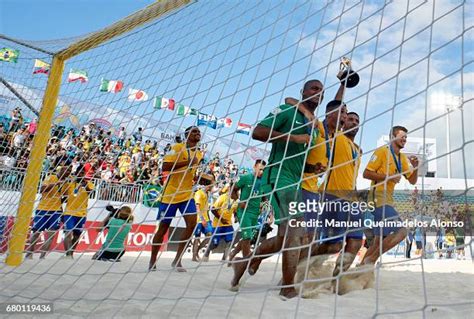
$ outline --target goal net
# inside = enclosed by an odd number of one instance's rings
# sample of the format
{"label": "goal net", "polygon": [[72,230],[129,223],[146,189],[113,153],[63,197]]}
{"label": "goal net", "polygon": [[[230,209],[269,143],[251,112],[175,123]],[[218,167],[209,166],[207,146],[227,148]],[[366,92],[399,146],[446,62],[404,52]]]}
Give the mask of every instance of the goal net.
{"label": "goal net", "polygon": [[[159,1],[102,30],[81,37],[51,41],[26,41],[0,35],[0,274],[0,303],[12,304],[52,303],[58,315],[152,316],[165,317],[311,317],[316,313],[323,317],[375,316],[446,317],[467,315],[472,307],[472,211],[474,207],[473,107],[472,3],[461,1],[273,1],[215,2]],[[394,225],[377,226],[376,221],[393,221]],[[174,256],[183,249],[180,261]]]}

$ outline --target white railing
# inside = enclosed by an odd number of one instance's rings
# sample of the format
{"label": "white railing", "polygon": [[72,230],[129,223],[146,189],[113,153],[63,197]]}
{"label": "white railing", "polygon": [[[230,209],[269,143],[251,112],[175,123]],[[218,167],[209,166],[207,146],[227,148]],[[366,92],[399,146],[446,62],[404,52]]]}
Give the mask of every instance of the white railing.
{"label": "white railing", "polygon": [[141,202],[142,198],[142,185],[126,184],[112,183],[108,182],[98,179],[94,179],[95,188],[96,190],[92,196],[96,200],[111,201],[131,203],[137,203]]}
{"label": "white railing", "polygon": [[24,178],[26,173],[24,169],[11,168],[6,166],[0,165],[0,190],[11,191],[21,191],[23,184]]}
{"label": "white railing", "polygon": [[[90,199],[121,202],[128,203],[138,203],[142,201],[142,185],[126,184],[107,182],[100,179],[93,179],[92,181],[95,186],[95,190],[91,192]],[[23,183],[26,173],[26,169],[11,168],[3,166],[0,169],[0,190],[7,191],[22,191]],[[43,171],[41,178],[42,181],[46,174]]]}

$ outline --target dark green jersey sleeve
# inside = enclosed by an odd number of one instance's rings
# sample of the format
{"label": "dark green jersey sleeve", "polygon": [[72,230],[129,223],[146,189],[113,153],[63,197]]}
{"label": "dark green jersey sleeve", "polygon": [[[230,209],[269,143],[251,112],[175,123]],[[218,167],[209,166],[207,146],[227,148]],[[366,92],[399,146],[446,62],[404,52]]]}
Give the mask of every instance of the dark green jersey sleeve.
{"label": "dark green jersey sleeve", "polygon": [[290,112],[289,107],[293,107],[291,106],[286,105],[282,105],[276,108],[270,113],[261,121],[257,124],[267,127],[272,128],[272,129],[277,131],[288,121],[293,121],[293,118],[294,112]]}

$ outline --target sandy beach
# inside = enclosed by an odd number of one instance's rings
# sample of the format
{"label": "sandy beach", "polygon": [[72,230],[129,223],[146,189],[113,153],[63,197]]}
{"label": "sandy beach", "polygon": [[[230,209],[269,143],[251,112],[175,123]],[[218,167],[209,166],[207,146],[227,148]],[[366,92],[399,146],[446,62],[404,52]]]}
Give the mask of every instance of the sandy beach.
{"label": "sandy beach", "polygon": [[423,259],[418,258],[407,260],[402,257],[385,256],[382,265],[376,272],[375,289],[354,291],[339,297],[329,291],[320,294],[316,299],[296,298],[285,302],[279,298],[276,286],[280,278],[281,265],[277,255],[265,261],[256,276],[246,276],[239,293],[228,291],[232,270],[219,261],[220,254],[213,255],[208,263],[193,263],[187,254],[184,259],[184,266],[189,270],[185,273],[176,273],[170,265],[174,253],[167,252],[160,257],[157,272],[147,272],[148,254],[127,253],[119,263],[92,261],[90,254],[77,255],[74,260],[62,259],[60,253],[52,253],[43,260],[36,259],[26,261],[16,269],[2,265],[0,272],[0,302],[54,302],[54,317],[85,317],[214,318],[294,318],[369,318],[377,314],[384,318],[423,318],[423,312],[426,318],[467,318],[473,312],[474,278],[473,264],[469,256],[467,260]]}

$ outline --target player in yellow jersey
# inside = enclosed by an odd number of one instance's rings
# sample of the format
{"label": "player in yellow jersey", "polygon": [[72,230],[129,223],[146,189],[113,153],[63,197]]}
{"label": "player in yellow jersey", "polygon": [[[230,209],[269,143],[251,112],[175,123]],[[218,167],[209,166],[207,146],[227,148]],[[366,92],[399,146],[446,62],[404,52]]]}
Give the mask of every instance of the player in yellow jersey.
{"label": "player in yellow jersey", "polygon": [[[340,101],[332,100],[326,107],[326,117],[324,121],[325,154],[328,161],[328,169],[325,175],[324,180],[320,187],[320,191],[322,198],[323,209],[320,213],[322,243],[318,249],[317,254],[336,253],[341,250],[344,238],[347,240],[346,250],[352,246],[356,252],[360,247],[363,235],[361,229],[362,214],[351,204],[355,198],[356,180],[360,157],[359,149],[353,142],[340,128],[344,126],[347,120],[347,106]],[[350,121],[352,127],[346,128],[350,132],[357,133],[358,121]],[[348,227],[343,223],[349,223]]]}
{"label": "player in yellow jersey", "polygon": [[328,163],[325,150],[325,130],[322,122],[318,120],[317,126],[314,130],[316,134],[313,134],[313,140],[308,153],[304,169],[303,180],[301,185],[302,189],[302,194],[303,200],[306,204],[305,212],[306,230],[307,230],[305,243],[308,243],[314,240],[316,235],[315,233],[316,227],[315,223],[318,219],[318,212],[316,205],[320,199],[318,185],[318,178],[326,170]]}
{"label": "player in yellow jersey", "polygon": [[358,155],[355,161],[356,171],[357,173],[360,167],[360,163],[362,152],[362,148],[361,150],[360,146],[355,143],[355,137],[357,134],[359,129],[360,119],[359,115],[355,112],[348,112],[347,115],[346,119],[344,123],[344,133],[347,138],[351,140],[358,154]]}
{"label": "player in yellow jersey", "polygon": [[181,262],[183,252],[189,241],[196,225],[196,214],[197,210],[193,196],[193,189],[192,189],[197,168],[203,157],[202,152],[198,149],[198,144],[201,139],[201,133],[198,127],[192,126],[185,129],[185,142],[174,144],[171,149],[164,157],[162,166],[162,170],[170,172],[166,183],[163,189],[158,215],[160,222],[158,229],[153,239],[152,251],[149,266],[149,270],[156,270],[156,259],[165,235],[169,228],[171,221],[175,217],[178,210],[182,214],[186,224],[186,228],[182,233],[176,256],[171,265],[179,272],[185,272]]}
{"label": "player in yellow jersey", "polygon": [[[348,112],[344,122],[343,131],[344,129],[344,134],[352,143],[351,147],[354,173],[353,177],[354,181],[354,190],[357,191],[356,182],[360,166],[362,150],[355,142],[355,138],[359,130],[360,118],[356,112]],[[341,260],[342,258],[342,268],[344,272],[350,267],[362,245],[362,238],[351,236],[346,239],[344,247],[344,253],[339,255],[338,258],[333,275],[335,276],[340,272]],[[359,217],[357,220],[362,223],[365,212],[359,211]],[[359,198],[355,195],[353,198],[355,202],[358,202]],[[351,227],[354,228],[359,228],[363,226],[361,223],[360,227]],[[356,231],[360,234],[360,230]],[[357,211],[353,212],[357,214]]]}
{"label": "player in yellow jersey", "polygon": [[40,187],[41,199],[36,209],[33,221],[32,232],[27,250],[26,258],[31,259],[33,256],[34,248],[42,232],[45,232],[46,237],[44,243],[40,249],[41,253],[40,258],[44,258],[49,250],[54,236],[60,226],[62,211],[62,204],[61,199],[63,190],[63,186],[70,173],[70,167],[62,166],[64,167],[58,167],[58,174],[52,173],[45,178]]}
{"label": "player in yellow jersey", "polygon": [[[354,112],[347,113],[347,106],[339,100],[333,100],[326,106],[326,117],[322,124],[320,131],[323,141],[318,143],[319,148],[311,149],[309,155],[313,152],[320,159],[322,152],[326,160],[324,165],[328,168],[323,178],[323,182],[319,188],[320,198],[316,195],[313,201],[318,201],[322,205],[316,208],[318,216],[314,218],[318,220],[317,229],[322,240],[321,245],[311,245],[310,255],[339,253],[344,245],[344,253],[340,254],[333,274],[336,275],[340,272],[341,258],[344,271],[349,268],[362,244],[362,213],[352,205],[356,198],[355,193],[357,176],[360,163],[361,150],[353,141],[358,131],[359,121],[359,116]],[[300,260],[305,258],[305,251],[301,253]]]}
{"label": "player in yellow jersey", "polygon": [[94,184],[91,182],[84,179],[84,171],[83,167],[79,167],[76,172],[76,176],[71,176],[71,181],[64,186],[64,194],[67,198],[66,207],[62,217],[64,231],[66,232],[64,240],[64,248],[67,257],[72,258],[76,246],[82,233],[86,220],[88,205],[89,194],[94,188]]}
{"label": "player in yellow jersey", "polygon": [[[391,129],[390,136],[391,140],[390,144],[376,149],[369,162],[364,172],[364,178],[371,180],[371,193],[375,201],[374,223],[390,221],[401,221],[398,212],[395,210],[393,202],[393,194],[396,184],[400,182],[402,175],[412,184],[416,184],[418,175],[418,160],[416,156],[408,157],[400,151],[405,147],[408,132],[406,128],[401,126],[395,126]],[[363,259],[362,263],[367,264],[374,264],[380,256],[380,245],[382,245],[382,254],[394,247],[406,237],[407,231],[404,227],[388,226],[386,227],[374,227],[374,233],[375,237],[373,242]]]}
{"label": "player in yellow jersey", "polygon": [[[205,180],[207,185],[201,187],[195,192],[194,196],[194,200],[196,205],[197,211],[197,225],[196,229],[194,233],[195,238],[193,244],[193,255],[192,260],[198,262],[200,258],[199,257],[199,250],[203,248],[208,243],[213,232],[213,228],[209,216],[209,195],[214,185],[214,175],[203,174],[201,176],[201,180]],[[201,234],[204,234],[206,238],[200,243],[200,238]]]}
{"label": "player in yellow jersey", "polygon": [[[203,258],[203,261],[208,261],[211,250],[212,250],[218,246],[221,240],[225,240],[225,246],[222,260],[226,260],[229,252],[230,245],[233,239],[233,234],[234,230],[232,224],[233,224],[232,220],[237,211],[238,205],[237,201],[238,197],[238,193],[229,191],[219,196],[213,205],[211,211],[214,216],[212,226],[215,230],[215,234],[213,235],[211,244],[208,247]],[[229,187],[230,191],[233,187],[232,185]]]}

